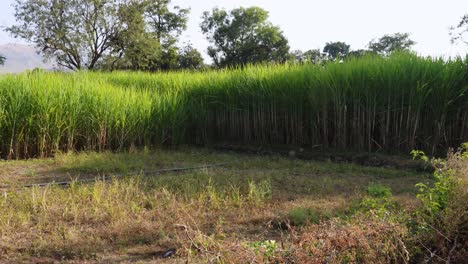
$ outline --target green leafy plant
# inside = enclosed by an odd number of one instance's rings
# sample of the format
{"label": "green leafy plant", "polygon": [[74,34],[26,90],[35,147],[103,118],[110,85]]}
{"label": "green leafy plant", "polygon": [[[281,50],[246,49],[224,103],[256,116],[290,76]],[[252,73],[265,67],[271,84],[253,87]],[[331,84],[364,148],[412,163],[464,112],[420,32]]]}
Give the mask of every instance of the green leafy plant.
{"label": "green leafy plant", "polygon": [[373,185],[368,186],[367,190],[367,194],[372,197],[377,198],[386,198],[391,196],[392,194],[391,189],[382,185],[377,184],[373,184]]}
{"label": "green leafy plant", "polygon": [[421,200],[423,206],[423,210],[432,217],[436,216],[446,207],[449,200],[453,193],[454,188],[456,184],[454,176],[454,171],[448,167],[446,161],[439,159],[431,159],[422,151],[412,151],[411,153],[414,159],[418,158],[431,165],[436,169],[433,175],[435,181],[433,186],[430,186],[424,183],[420,183],[416,184],[418,191],[417,197]]}
{"label": "green leafy plant", "polygon": [[291,224],[298,226],[303,226],[307,224],[315,224],[319,222],[319,217],[315,211],[311,208],[296,208],[289,211],[287,217]]}
{"label": "green leafy plant", "polygon": [[447,159],[429,159],[423,152],[417,151],[418,155],[431,164],[435,168],[433,186],[421,183],[417,184],[419,191],[417,197],[421,200],[422,208],[415,212],[413,219],[410,223],[413,227],[413,237],[412,241],[416,244],[414,258],[418,262],[426,262],[430,261],[435,257],[440,261],[447,263],[460,263],[466,260],[466,250],[463,246],[467,243],[468,223],[468,205],[466,202],[468,199],[468,166],[467,144],[465,143],[456,151],[449,151]]}
{"label": "green leafy plant", "polygon": [[250,181],[248,185],[248,190],[247,199],[252,202],[257,203],[261,203],[271,198],[272,193],[272,189],[271,182],[268,180],[264,180],[257,183],[253,182],[255,181]]}
{"label": "green leafy plant", "polygon": [[368,196],[363,198],[359,204],[358,211],[374,215],[380,218],[392,216],[392,211],[397,208],[397,204],[391,199],[392,193],[390,188],[379,184],[373,184],[367,187],[367,192]]}
{"label": "green leafy plant", "polygon": [[278,245],[275,240],[265,240],[267,241],[262,241],[244,244],[246,247],[252,250],[257,254],[261,254],[267,259],[274,257],[279,248]]}

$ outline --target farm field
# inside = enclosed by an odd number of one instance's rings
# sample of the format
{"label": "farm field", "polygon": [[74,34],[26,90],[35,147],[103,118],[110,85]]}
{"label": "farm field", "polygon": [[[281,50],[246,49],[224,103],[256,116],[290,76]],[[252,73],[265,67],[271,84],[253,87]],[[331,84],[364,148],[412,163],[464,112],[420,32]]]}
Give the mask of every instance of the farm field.
{"label": "farm field", "polygon": [[281,145],[302,147],[315,150],[337,150],[373,152],[408,153],[416,148],[431,154],[444,155],[449,147],[457,147],[468,140],[468,62],[461,59],[447,61],[431,58],[423,58],[404,53],[385,58],[374,56],[352,59],[343,64],[331,62],[324,67],[320,65],[277,65],[249,66],[237,69],[201,72],[139,73],[124,72],[102,73],[87,72],[73,73],[55,73],[33,72],[17,75],[0,76],[0,158],[11,159],[52,156],[55,152],[119,150],[134,147],[220,144],[225,143],[247,145]]}
{"label": "farm field", "polygon": [[467,177],[468,105],[468,62],[462,59],[448,60],[418,57],[407,53],[397,53],[389,57],[369,56],[348,59],[346,63],[262,65],[214,71],[153,73],[133,72],[98,72],[52,73],[33,71],[21,74],[0,76],[0,261],[32,263],[66,262],[75,263],[321,263],[404,263],[428,261],[435,257],[458,261],[466,258]]}
{"label": "farm field", "polygon": [[468,1],[456,0],[445,6],[433,1],[393,1],[391,5],[334,1],[285,1],[83,0],[1,0],[0,11],[0,263],[67,264],[134,263],[239,264],[468,264],[468,12]]}
{"label": "farm field", "polygon": [[[180,263],[188,261],[192,263],[221,262],[269,262],[304,259],[312,252],[323,258],[328,254],[330,259],[336,261],[352,257],[361,250],[380,250],[385,241],[393,232],[378,234],[379,227],[385,230],[386,221],[373,223],[375,230],[366,229],[368,218],[361,213],[365,199],[392,190],[389,200],[396,209],[410,212],[418,206],[415,184],[419,182],[432,183],[431,173],[409,169],[397,169],[389,167],[370,167],[347,163],[306,160],[272,154],[268,155],[245,154],[184,147],[176,150],[135,150],[118,153],[100,153],[60,154],[53,158],[16,161],[1,161],[0,166],[0,211],[1,257],[10,262],[23,262],[48,263],[52,262],[87,263]],[[327,234],[315,234],[318,228],[322,230],[330,229],[329,239],[339,247],[352,247],[337,253],[327,252],[305,246],[307,234],[321,236],[325,241]],[[55,182],[95,178],[98,182],[82,183],[76,182],[67,187],[57,186],[21,188],[26,183]],[[143,172],[172,168],[191,168],[213,164],[221,166],[174,172],[144,174]],[[348,232],[365,241],[340,241],[336,236],[343,236]],[[345,229],[349,220],[366,223],[351,230]],[[168,258],[162,258],[168,249],[176,249],[176,253]],[[104,174],[117,176],[102,182]]]}

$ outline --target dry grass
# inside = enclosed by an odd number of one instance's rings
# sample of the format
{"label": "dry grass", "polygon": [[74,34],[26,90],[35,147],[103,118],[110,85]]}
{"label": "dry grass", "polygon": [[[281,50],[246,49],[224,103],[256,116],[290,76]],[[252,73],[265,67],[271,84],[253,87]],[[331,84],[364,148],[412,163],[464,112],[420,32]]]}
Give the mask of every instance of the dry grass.
{"label": "dry grass", "polygon": [[321,263],[325,260],[329,263],[406,263],[409,259],[409,254],[403,241],[404,241],[407,231],[402,227],[385,221],[374,221],[367,220],[346,224],[338,223],[331,221],[318,225],[313,225],[303,231],[299,239],[298,248],[295,252],[298,263]]}
{"label": "dry grass", "polygon": [[[222,263],[241,263],[250,262],[265,263],[291,261],[305,258],[296,249],[318,250],[307,244],[308,237],[317,235],[320,226],[289,226],[288,212],[296,208],[306,208],[316,213],[320,222],[336,217],[348,218],[352,213],[352,208],[365,195],[368,186],[377,183],[390,187],[402,206],[413,205],[415,200],[415,183],[429,180],[425,174],[409,171],[325,162],[302,161],[274,156],[261,156],[220,153],[204,150],[182,149],[178,150],[152,151],[147,150],[121,154],[103,153],[64,154],[52,159],[0,163],[0,184],[18,184],[26,181],[41,181],[51,178],[60,179],[97,176],[96,172],[103,173],[137,172],[132,176],[106,182],[98,181],[92,184],[74,184],[69,188],[54,186],[43,188],[1,190],[0,207],[0,258],[12,262],[51,261],[113,263],[119,262],[146,261],[151,262],[188,260],[192,263],[212,261]],[[349,241],[359,252],[374,244],[374,236],[379,232],[365,225],[372,225],[366,222],[349,231],[347,227],[331,228],[331,222],[320,224],[334,230],[336,238],[342,234],[356,235],[357,241]],[[234,162],[224,167],[179,173],[171,173],[150,177],[139,176],[137,171],[142,170],[225,162]],[[161,259],[162,253],[169,248],[177,248],[177,254],[172,259]],[[21,167],[34,172],[27,176],[21,172]],[[276,244],[268,244],[268,240],[274,240]],[[341,259],[344,255],[338,254],[336,259]],[[332,244],[335,238],[329,238]]]}

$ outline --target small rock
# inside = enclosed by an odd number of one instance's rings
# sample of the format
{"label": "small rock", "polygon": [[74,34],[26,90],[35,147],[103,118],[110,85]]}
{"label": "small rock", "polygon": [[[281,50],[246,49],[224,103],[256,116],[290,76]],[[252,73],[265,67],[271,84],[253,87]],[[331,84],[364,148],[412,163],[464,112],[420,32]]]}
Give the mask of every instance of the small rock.
{"label": "small rock", "polygon": [[294,158],[296,156],[296,152],[292,150],[288,152],[290,153],[289,154],[288,153],[289,157]]}
{"label": "small rock", "polygon": [[171,249],[167,250],[167,251],[163,253],[162,257],[164,258],[168,258],[172,256],[176,253],[176,249]]}

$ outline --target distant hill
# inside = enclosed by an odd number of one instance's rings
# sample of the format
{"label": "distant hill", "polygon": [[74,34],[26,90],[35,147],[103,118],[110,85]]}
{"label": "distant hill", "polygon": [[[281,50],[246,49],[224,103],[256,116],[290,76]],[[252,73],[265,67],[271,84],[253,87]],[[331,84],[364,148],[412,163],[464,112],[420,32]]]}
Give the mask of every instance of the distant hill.
{"label": "distant hill", "polygon": [[2,44],[0,47],[0,55],[6,57],[5,65],[0,66],[0,73],[17,73],[22,72],[29,69],[40,68],[47,70],[55,69],[53,63],[44,63],[42,56],[37,54],[36,48],[27,45],[21,44]]}

